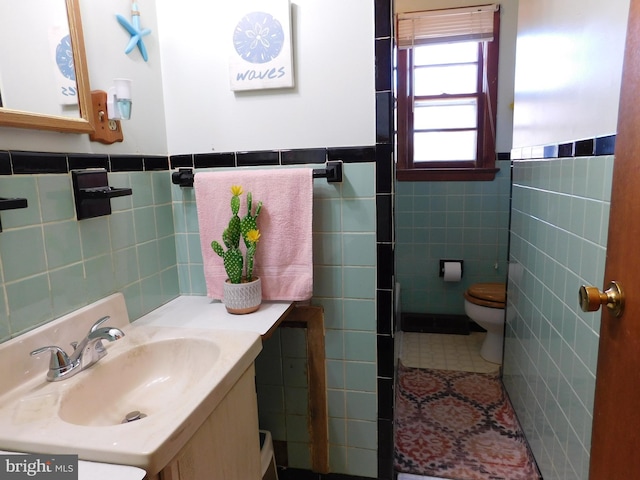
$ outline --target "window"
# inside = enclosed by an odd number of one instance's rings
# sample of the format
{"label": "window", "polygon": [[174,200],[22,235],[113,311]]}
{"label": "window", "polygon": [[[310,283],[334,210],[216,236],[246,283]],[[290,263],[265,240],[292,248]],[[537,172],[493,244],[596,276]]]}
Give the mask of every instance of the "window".
{"label": "window", "polygon": [[495,175],[495,133],[497,85],[499,13],[497,4],[488,6],[412,13],[398,15],[397,113],[398,153],[397,180],[492,180]]}

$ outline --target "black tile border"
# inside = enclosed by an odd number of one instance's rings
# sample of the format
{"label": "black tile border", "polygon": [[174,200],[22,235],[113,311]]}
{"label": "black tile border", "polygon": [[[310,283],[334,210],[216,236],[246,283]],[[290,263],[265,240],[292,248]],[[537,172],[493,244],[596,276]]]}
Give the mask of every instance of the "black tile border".
{"label": "black tile border", "polygon": [[52,174],[67,173],[68,169],[67,162],[67,156],[64,154],[40,152],[10,152],[13,174],[44,174],[48,173]]}
{"label": "black tile border", "polygon": [[377,333],[380,335],[391,335],[393,331],[391,319],[394,309],[394,301],[392,292],[389,290],[382,290],[378,292],[377,303],[377,312],[376,316],[377,320]]}
{"label": "black tile border", "polygon": [[12,169],[11,160],[9,152],[1,152],[0,150],[0,175],[11,175],[12,173]]}
{"label": "black tile border", "polygon": [[[394,350],[393,346],[394,340],[391,335],[383,335],[377,334],[378,361],[377,371],[378,369],[378,382],[382,379],[393,379],[394,375],[395,362],[394,355]],[[389,393],[380,391],[378,393],[379,398],[384,398]],[[380,415],[378,419],[381,419]],[[379,416],[381,412],[378,413]]]}
{"label": "black tile border", "polygon": [[393,116],[394,100],[392,92],[388,91],[376,92],[376,143],[381,144],[388,144],[392,141],[394,134],[394,125]]}
{"label": "black tile border", "polygon": [[318,148],[316,149],[307,149],[285,150],[281,150],[281,161],[282,165],[307,164],[321,164],[327,161],[327,148]]}
{"label": "black tile border", "polygon": [[196,168],[213,168],[236,167],[236,154],[231,152],[227,153],[220,153],[198,154],[193,154],[193,162],[192,166]]}
{"label": "black tile border", "polygon": [[391,243],[393,235],[393,227],[392,214],[393,204],[391,195],[379,194],[376,197],[376,235],[378,243],[382,242]]}
{"label": "black tile border", "polygon": [[393,144],[378,144],[376,147],[376,192],[378,195],[383,194],[390,194],[393,192],[394,178],[394,169],[393,148]]}
{"label": "black tile border", "polygon": [[171,168],[175,169],[183,167],[184,168],[194,168],[194,156],[191,154],[182,154],[180,155],[173,155],[169,157],[169,160]]}
{"label": "black tile border", "polygon": [[[285,166],[309,164],[323,164],[330,160],[340,160],[347,163],[375,162],[380,170],[382,157],[390,166],[391,160],[389,145],[381,144],[380,145],[256,151],[182,154],[169,156],[155,155],[117,155],[81,153],[61,153],[0,150],[0,175],[23,174],[65,174],[75,169],[96,168],[103,168],[110,172],[166,171],[181,168],[227,168],[253,166]],[[385,191],[391,192],[391,183],[385,182]]]}
{"label": "black tile border", "polygon": [[237,166],[275,166],[280,165],[280,151],[248,151],[246,152],[236,152],[236,160]]}
{"label": "black tile border", "polygon": [[393,378],[378,378],[378,390],[383,393],[380,396],[380,401],[378,406],[379,414],[379,421],[383,420],[392,422],[393,420],[394,407],[393,388]]}
{"label": "black tile border", "polygon": [[577,156],[593,156],[595,153],[595,139],[587,139],[583,140],[579,140],[574,143],[574,154],[577,158]]}
{"label": "black tile border", "polygon": [[596,156],[613,155],[615,151],[616,134],[577,140],[570,142],[531,147],[515,148],[511,150],[511,158],[516,161],[549,159],[579,157],[589,157]]}
{"label": "black tile border", "polygon": [[606,155],[610,155],[614,154],[615,148],[616,139],[616,135],[611,135],[603,137],[597,137],[595,140],[595,156]]}
{"label": "black tile border", "polygon": [[[378,419],[378,479],[390,479],[394,478],[394,470],[393,463],[394,451],[393,420],[386,420]],[[387,382],[381,382],[386,384],[379,384],[379,389],[386,391],[391,388],[391,392],[393,392],[393,388],[392,381],[390,380]]]}
{"label": "black tile border", "polygon": [[115,156],[111,157],[110,161],[111,167],[110,171],[113,172],[144,171],[144,157],[140,156],[128,155],[123,155],[121,156]]}
{"label": "black tile border", "polygon": [[109,169],[109,159],[108,155],[75,154],[68,154],[68,169],[71,170],[91,168],[100,168]]}
{"label": "black tile border", "polygon": [[341,160],[346,163],[375,162],[376,158],[376,146],[358,146],[354,147],[343,147],[327,148],[327,160],[330,161]]}
{"label": "black tile border", "polygon": [[375,57],[376,123],[376,147],[375,151],[376,175],[376,202],[377,280],[376,293],[378,416],[378,479],[391,480],[395,478],[393,455],[394,448],[393,427],[393,408],[395,373],[394,326],[395,296],[394,273],[395,269],[394,254],[394,217],[393,198],[395,173],[394,150],[394,99],[392,90],[393,78],[393,0],[374,0],[375,30],[375,41],[374,45]]}
{"label": "black tile border", "polygon": [[389,0],[374,0],[375,16],[375,35],[376,39],[391,37],[392,31],[392,2]]}
{"label": "black tile border", "polygon": [[385,38],[377,38],[375,41],[375,56],[376,60],[375,69],[375,87],[377,92],[388,91],[392,91],[393,77],[393,70],[392,66],[393,58],[392,50],[393,46],[391,38],[387,37]]}
{"label": "black tile border", "polygon": [[164,156],[144,156],[144,171],[158,171],[169,170],[169,161],[168,157]]}
{"label": "black tile border", "polygon": [[377,284],[379,289],[388,290],[392,290],[393,287],[392,282],[395,262],[394,261],[394,251],[391,243],[382,242],[378,242],[377,247]]}

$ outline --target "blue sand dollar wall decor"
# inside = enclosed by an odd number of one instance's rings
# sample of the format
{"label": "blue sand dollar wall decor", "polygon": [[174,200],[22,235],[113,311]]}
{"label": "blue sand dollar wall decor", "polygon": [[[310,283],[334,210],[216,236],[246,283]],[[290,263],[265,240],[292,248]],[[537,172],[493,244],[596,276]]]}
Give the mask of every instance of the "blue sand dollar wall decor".
{"label": "blue sand dollar wall decor", "polygon": [[74,81],[76,80],[70,35],[67,34],[61,39],[56,48],[56,62],[61,73],[67,79]]}
{"label": "blue sand dollar wall decor", "polygon": [[255,64],[261,64],[269,62],[276,59],[281,53],[285,35],[281,23],[269,13],[257,11],[246,14],[237,25],[235,29],[233,39],[235,51],[242,59]]}
{"label": "blue sand dollar wall decor", "polygon": [[72,106],[77,106],[77,94],[76,79],[71,41],[67,27],[54,26],[49,29],[49,41],[54,62],[54,67],[53,72],[55,83],[57,99],[58,103],[66,108]]}
{"label": "blue sand dollar wall decor", "polygon": [[294,83],[291,42],[290,0],[240,1],[231,22],[234,29],[230,32],[230,44],[232,48],[229,61],[231,89],[235,91],[293,87]]}

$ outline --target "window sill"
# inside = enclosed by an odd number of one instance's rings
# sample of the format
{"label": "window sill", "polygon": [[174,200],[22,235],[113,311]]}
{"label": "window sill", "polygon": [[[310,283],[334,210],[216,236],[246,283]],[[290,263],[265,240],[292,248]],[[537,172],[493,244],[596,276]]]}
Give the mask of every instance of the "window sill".
{"label": "window sill", "polygon": [[397,169],[396,176],[397,181],[493,181],[497,173],[501,169],[497,168],[430,168],[426,169]]}

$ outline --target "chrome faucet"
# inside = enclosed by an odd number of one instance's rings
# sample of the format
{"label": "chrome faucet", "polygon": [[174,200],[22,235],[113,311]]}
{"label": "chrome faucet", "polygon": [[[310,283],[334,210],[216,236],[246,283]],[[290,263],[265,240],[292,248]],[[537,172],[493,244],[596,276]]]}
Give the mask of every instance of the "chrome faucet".
{"label": "chrome faucet", "polygon": [[70,356],[61,348],[57,346],[46,346],[30,352],[33,357],[47,351],[51,352],[49,367],[47,374],[47,381],[59,381],[71,377],[94,364],[107,354],[107,351],[102,343],[102,340],[113,341],[123,338],[124,334],[120,329],[113,327],[99,327],[111,317],[106,316],[99,319],[90,329],[86,337],[81,342],[71,342],[74,350]]}

